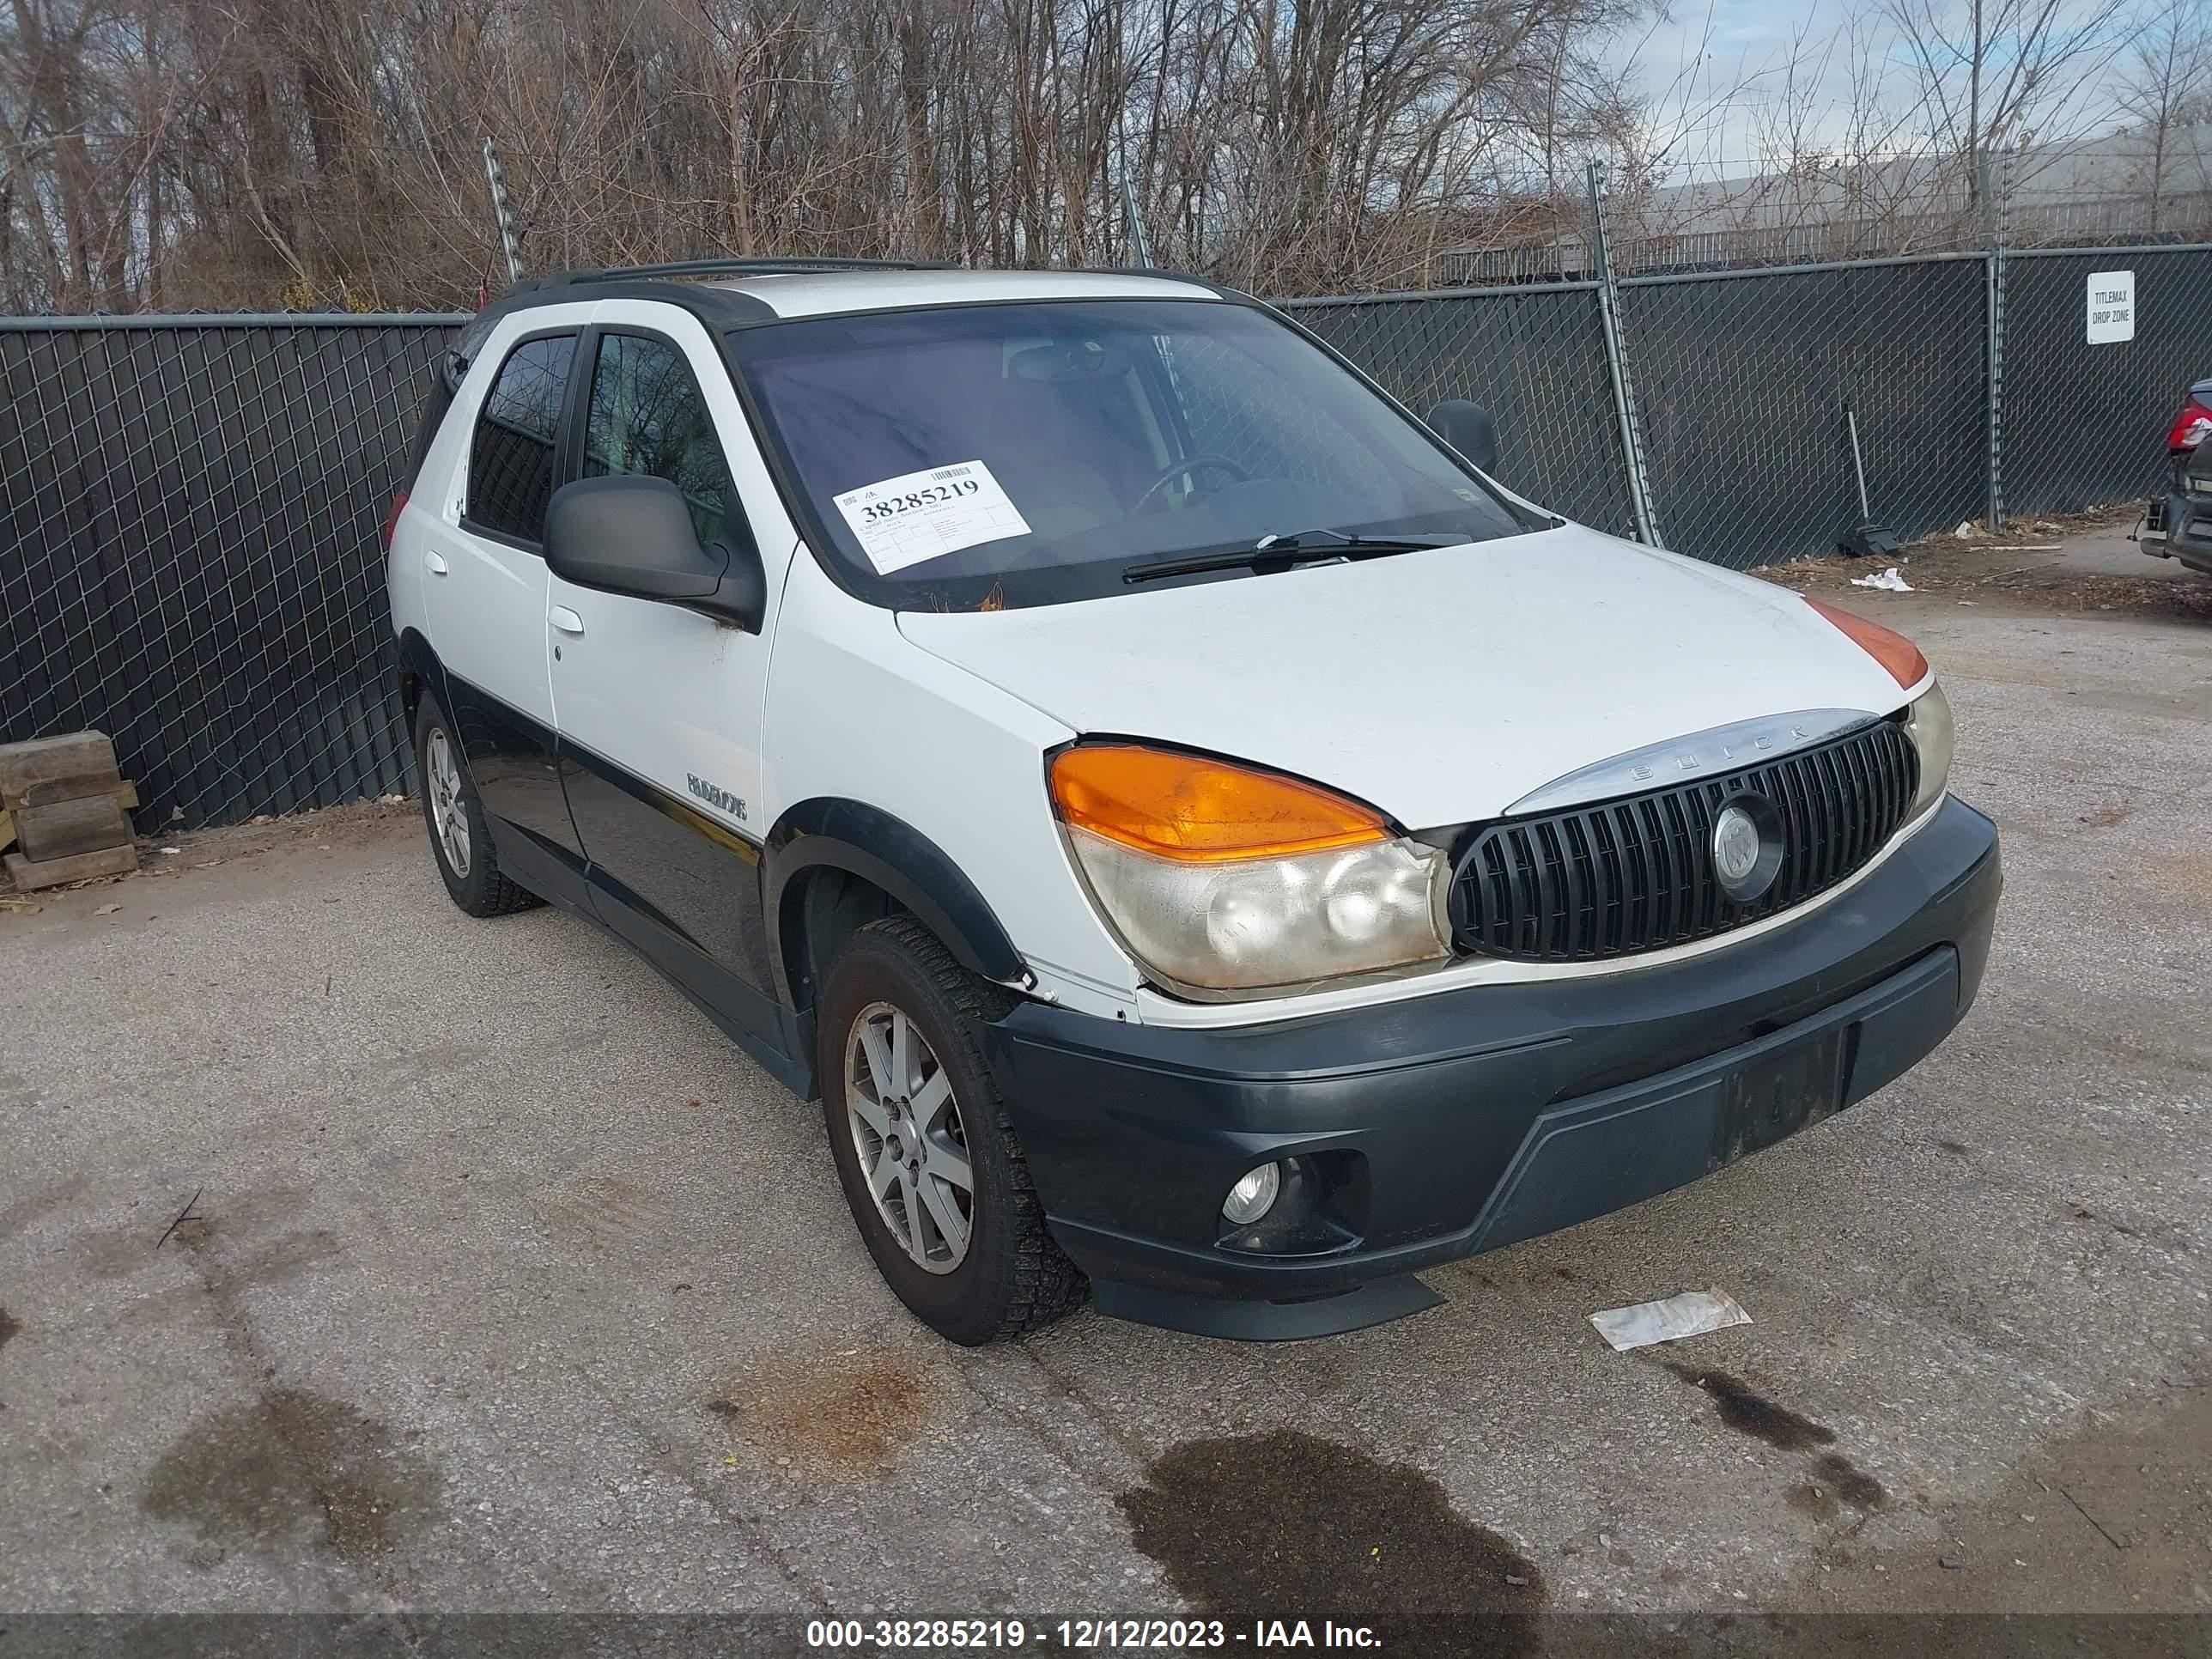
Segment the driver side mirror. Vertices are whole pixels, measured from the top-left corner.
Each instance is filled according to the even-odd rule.
[[[1449,445],[1479,471],[1487,473],[1494,471],[1497,456],[1497,442],[1494,422],[1483,406],[1467,399],[1449,399],[1437,404],[1426,416],[1426,423]]]
[[[738,514],[728,514],[725,543],[701,544],[686,500],[675,483],[653,476],[616,475],[574,480],[556,491],[548,507],[543,547],[552,573],[577,586],[683,606],[754,633],[759,630],[765,609],[765,576],[759,554]]]

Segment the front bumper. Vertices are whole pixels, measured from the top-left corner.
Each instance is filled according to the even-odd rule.
[[[1955,799],[1857,884],[1790,925],[1690,961],[1591,976],[1469,987],[1300,1019],[1222,1030],[1133,1025],[1024,1002],[990,1030],[989,1055],[1055,1237],[1091,1277],[1101,1312],[1209,1334],[1276,1340],[1350,1330],[1434,1304],[1415,1270],[1575,1224],[1682,1185],[1859,1100],[1895,1079],[1936,1047],[1969,1007],[1982,977],[2002,879],[1995,824]],[[1219,1205],[1231,1182],[1268,1158],[1299,1158],[1316,1223],[1288,1249],[1229,1248]]]

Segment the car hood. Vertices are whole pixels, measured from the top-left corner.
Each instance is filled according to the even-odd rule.
[[[1905,696],[1886,670],[1794,594],[1753,579],[1573,526],[1453,548],[996,612],[901,613],[898,626],[911,642],[1025,701],[1079,733],[1160,739],[1301,775],[1366,800],[1413,829],[1492,817],[1534,788],[1602,759],[1740,720],[1809,709],[1894,710]]]

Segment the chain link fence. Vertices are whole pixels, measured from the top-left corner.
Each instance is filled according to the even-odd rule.
[[[1490,410],[1498,431],[1498,477],[1515,489],[1581,522],[1626,536],[1633,526],[1613,404],[1595,283],[1575,283],[1285,302],[1290,313],[1419,415],[1446,398],[1471,398]]]
[[[1628,278],[1621,283],[1625,349],[1632,357],[1658,520],[1670,549],[1739,569],[1838,550],[1862,519],[1850,436],[1855,420],[1873,520],[1906,537],[1982,515],[1984,477],[1984,263],[1970,255],[1899,263],[1783,267],[1711,276]]]
[[[0,447],[0,741],[93,727],[113,738],[125,775],[137,781],[141,830],[238,821],[407,788],[411,750],[392,694],[380,532],[432,359],[459,319],[7,319],[0,328],[0,376],[10,415]]]
[[[2164,431],[2190,381],[2212,374],[2212,246],[2006,253],[2002,258],[1975,252],[1620,281],[1620,348],[1641,420],[1622,421],[1593,281],[1285,301],[1289,311],[1418,412],[1453,396],[1483,402],[1498,421],[1501,478],[1570,518],[1618,535],[1634,533],[1624,428],[1638,432],[1657,525],[1673,549],[1736,568],[1833,552],[1861,519],[1845,412],[1856,415],[1872,519],[1909,537],[1984,515],[1994,480],[2008,512],[2022,517],[2148,495],[2165,474]],[[140,830],[231,822],[409,787],[410,749],[392,691],[379,538],[432,358],[461,318],[0,319],[0,368],[11,417],[0,439],[0,742],[89,726],[109,732],[141,794]],[[2084,327],[2092,275],[2133,272],[2134,338],[2092,345]]]
[[[2000,473],[2006,510],[2014,514],[2063,512],[2145,496],[2164,489],[2168,464],[2163,437],[2191,382],[2212,375],[2212,250],[2138,247],[2082,251],[2016,250],[2005,254]],[[2092,277],[2115,270],[2132,273],[2134,339],[2124,343],[2090,344],[2085,323]]]

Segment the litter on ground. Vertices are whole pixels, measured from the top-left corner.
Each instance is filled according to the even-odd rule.
[[[1718,1289],[1686,1291],[1661,1300],[1598,1311],[1588,1316],[1601,1335],[1617,1352],[1682,1339],[1753,1322],[1734,1298]]]

